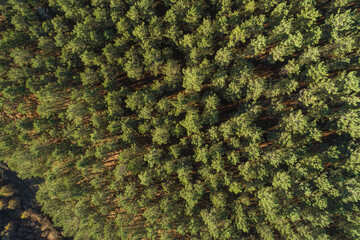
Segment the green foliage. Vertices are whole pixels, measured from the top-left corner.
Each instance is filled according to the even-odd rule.
[[[0,142],[1,160],[24,177],[36,176],[42,179],[37,196],[42,208],[65,233],[76,239],[359,239],[359,144],[360,132],[359,91],[359,14],[357,1],[343,0],[302,1],[254,0],[185,1],[117,0],[68,1],[63,0],[25,1],[6,0],[0,4]]]
[[[199,67],[195,67],[191,68],[188,68],[183,70],[184,76],[184,81],[183,86],[186,90],[188,92],[195,91],[197,92],[201,90],[201,86],[205,79],[205,77],[203,73]]]
[[[201,128],[201,121],[199,115],[195,112],[192,111],[187,113],[185,119],[179,123],[187,129],[188,136],[189,135],[191,135],[193,133],[199,133]]]

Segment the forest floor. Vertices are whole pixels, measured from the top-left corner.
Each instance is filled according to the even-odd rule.
[[[1,200],[8,205],[8,207],[0,206],[0,239],[9,240],[41,240],[45,239],[50,240],[56,240],[60,239],[65,240],[71,239],[63,237],[59,229],[55,228],[49,217],[43,214],[40,206],[35,199],[35,195],[38,188],[38,181],[35,179],[20,179],[15,172],[11,171],[4,163],[0,162],[0,178],[1,184],[0,188],[4,186],[11,186],[15,193],[11,197],[5,197],[3,196]],[[20,203],[15,207],[9,207],[11,199],[16,199]]]

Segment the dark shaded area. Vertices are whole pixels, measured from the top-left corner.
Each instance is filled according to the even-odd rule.
[[[38,179],[20,179],[15,172],[11,171],[4,163],[0,162],[0,238],[6,240],[38,240],[42,239],[55,240],[61,239],[68,240],[72,238],[64,238],[58,229],[54,228],[50,219],[41,212],[41,208],[35,199],[35,195],[38,188]]]

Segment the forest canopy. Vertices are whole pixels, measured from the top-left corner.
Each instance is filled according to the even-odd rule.
[[[103,239],[360,239],[360,2],[351,0],[102,0],[0,0],[0,159],[23,178],[35,177],[42,179],[36,197],[42,208],[63,231],[64,235],[80,240]]]

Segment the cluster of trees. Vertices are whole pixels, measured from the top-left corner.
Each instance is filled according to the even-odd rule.
[[[291,0],[197,1],[109,0],[5,0],[0,7],[0,158],[23,177],[39,177],[44,179],[36,196],[43,209],[63,231],[65,235],[80,239],[354,239],[360,237],[359,183],[360,171],[360,99],[360,28],[359,2],[350,0]]]

